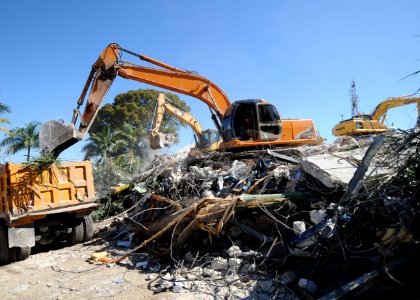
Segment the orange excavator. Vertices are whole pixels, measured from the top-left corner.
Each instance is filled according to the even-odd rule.
[[[146,56],[137,54],[121,47],[114,43],[107,46],[93,65],[90,73],[79,98],[70,125],[59,121],[47,121],[40,130],[40,148],[43,153],[50,152],[57,157],[61,152],[83,138],[84,134],[89,130],[108,91],[117,76],[137,81],[193,97],[205,103],[209,108],[214,122],[223,140],[218,146],[218,150],[244,150],[248,148],[287,145],[291,146],[296,145],[308,144],[317,142],[317,135],[312,119],[299,119],[295,120],[285,119],[281,120],[275,106],[262,99],[241,100],[232,103],[224,92],[214,83],[208,79],[195,73],[179,69]],[[123,54],[129,54],[153,65],[156,67],[148,67],[135,64],[122,59]],[[80,111],[88,94],[87,100],[83,112]]]

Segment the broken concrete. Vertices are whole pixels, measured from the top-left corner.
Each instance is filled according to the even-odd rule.
[[[385,139],[385,146],[380,146],[378,154],[371,160],[364,159],[371,142],[347,141],[345,146],[340,144],[235,153],[193,153],[179,157],[158,157],[135,181],[129,195],[134,201],[121,226],[128,232],[135,232],[131,247],[123,255],[115,256],[115,263],[125,261],[140,251],[146,251],[158,259],[172,258],[174,268],[166,288],[160,281],[156,285],[156,290],[167,288],[174,291],[203,289],[207,292],[216,293],[220,298],[239,299],[239,294],[230,294],[240,288],[242,297],[274,298],[280,295],[290,298],[317,298],[337,291],[347,296],[355,291],[349,289],[339,290],[339,286],[353,281],[382,267],[387,259],[415,253],[419,237],[417,209],[420,196],[418,169],[420,158],[420,139],[417,133]],[[364,171],[357,179],[358,188],[344,201],[345,191],[358,169]],[[175,275],[195,281],[192,285],[175,279]],[[128,197],[126,189],[120,196]],[[212,282],[204,287],[203,280]],[[363,159],[366,166],[359,167]],[[368,281],[361,281],[361,285],[366,285]]]
[[[300,162],[303,171],[309,174],[321,182],[327,187],[333,189],[340,189],[345,190],[360,164],[368,148],[367,146],[347,151],[330,153],[315,155],[303,158]],[[380,164],[380,158],[377,158],[369,167],[367,171],[367,176],[373,177],[391,172],[391,170],[382,164]]]

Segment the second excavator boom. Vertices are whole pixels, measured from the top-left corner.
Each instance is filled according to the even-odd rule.
[[[172,145],[175,139],[172,134],[164,134],[160,132],[160,127],[162,123],[164,114],[167,113],[169,114],[191,127],[195,134],[197,148],[205,150],[216,150],[219,142],[219,136],[216,130],[208,129],[203,131],[201,126],[197,119],[189,113],[183,110],[166,97],[164,93],[159,93],[154,112],[153,119],[152,128],[149,135],[151,149],[159,149],[170,146]]]

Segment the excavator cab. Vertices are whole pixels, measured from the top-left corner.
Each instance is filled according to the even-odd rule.
[[[211,150],[217,150],[217,147],[213,149],[210,148],[218,145],[217,144],[219,141],[220,143],[220,135],[218,131],[214,129],[207,129],[202,132],[201,140],[199,141],[197,141],[197,146],[198,144],[199,148],[203,149],[207,148]]]
[[[250,100],[242,100],[234,102],[231,107],[227,110],[223,120],[223,135],[224,141],[230,141],[234,139],[238,139],[242,141],[254,140],[257,141],[267,141],[279,139],[281,135],[282,129],[280,117],[274,106],[262,99],[252,99]]]

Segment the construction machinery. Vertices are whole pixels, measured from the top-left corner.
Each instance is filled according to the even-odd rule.
[[[332,131],[333,135],[338,136],[346,135],[353,136],[371,134],[377,134],[386,132],[388,128],[384,123],[389,109],[411,104],[417,103],[418,111],[418,118],[420,115],[420,97],[402,96],[398,97],[391,97],[379,103],[374,110],[372,114],[368,115],[359,113],[350,119],[342,121],[339,124],[335,125]]]
[[[206,78],[195,73],[179,69],[146,56],[137,54],[125,49],[114,43],[109,45],[101,54],[93,65],[80,97],[77,102],[77,107],[74,111],[71,123],[67,125],[59,121],[47,121],[40,130],[40,147],[42,152],[50,152],[55,156],[81,139],[91,126],[106,95],[114,80],[118,76],[187,95],[195,98],[205,103],[209,108],[214,122],[223,140],[219,145],[218,150],[231,150],[269,146],[310,144],[317,142],[317,134],[312,120],[308,119],[288,120],[281,120],[275,107],[263,99],[240,100],[232,103],[222,89]],[[155,66],[155,68],[137,65],[121,59],[124,53],[132,55]],[[82,113],[80,110],[88,93],[87,102]],[[77,129],[76,123],[81,119]]]
[[[196,146],[199,149],[207,151],[216,150],[218,149],[219,135],[217,130],[211,129],[203,130],[199,122],[194,116],[178,107],[173,101],[166,97],[164,93],[159,93],[154,112],[153,119],[152,128],[149,134],[150,146],[153,150],[171,146],[174,141],[174,136],[171,134],[164,134],[159,131],[163,120],[164,114],[167,113],[171,115],[191,127],[195,134]]]

